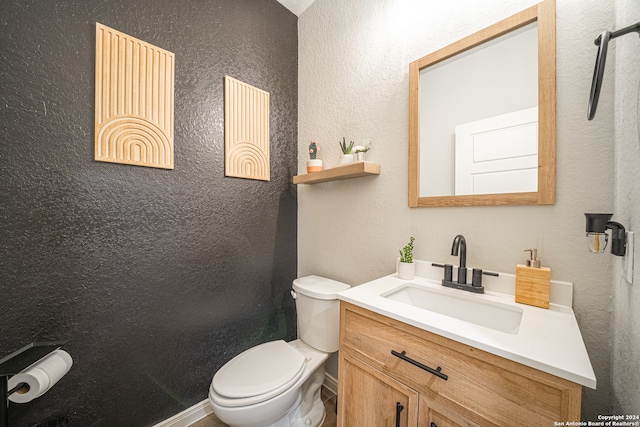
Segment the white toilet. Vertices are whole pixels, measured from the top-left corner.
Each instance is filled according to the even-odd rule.
[[[350,288],[347,284],[317,276],[307,276],[294,280],[292,294],[296,302],[298,333],[299,338],[288,343],[281,340],[264,343],[247,350],[232,359],[215,373],[210,387],[209,399],[213,407],[213,411],[220,420],[233,427],[319,427],[324,420],[325,412],[320,395],[320,388],[324,381],[324,364],[330,354],[338,350],[339,324],[339,303],[337,293]]]

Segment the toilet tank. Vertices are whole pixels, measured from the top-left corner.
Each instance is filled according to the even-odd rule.
[[[331,353],[338,350],[339,340],[339,301],[336,294],[351,287],[347,284],[322,277],[313,275],[299,278],[293,281],[293,293],[296,303],[298,335],[303,342],[323,352]]]

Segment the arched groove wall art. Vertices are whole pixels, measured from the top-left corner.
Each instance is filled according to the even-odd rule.
[[[267,92],[225,75],[225,176],[270,181],[270,143],[269,128],[270,94]]]
[[[169,169],[174,169],[173,141],[174,137],[174,84],[175,54],[100,24],[96,22],[95,113],[95,160],[100,161]]]

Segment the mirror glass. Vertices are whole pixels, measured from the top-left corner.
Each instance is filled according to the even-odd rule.
[[[555,203],[555,4],[550,0],[537,5],[414,62],[410,65],[410,147],[409,206],[428,206],[550,204]]]
[[[420,71],[420,171],[420,197],[537,191],[537,92],[537,24],[535,23]]]

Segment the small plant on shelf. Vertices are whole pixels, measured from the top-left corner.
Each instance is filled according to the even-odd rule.
[[[365,153],[371,150],[373,142],[371,139],[366,139],[363,141],[363,145],[359,145],[352,148],[356,154],[359,153]]]
[[[364,145],[358,145],[354,147],[353,148],[356,158],[356,160],[360,161],[364,161],[365,159],[365,153],[371,150],[373,142],[371,139],[365,139],[362,144]]]
[[[343,140],[339,142],[343,154],[351,154],[354,145],[354,141],[349,141],[351,142],[347,145],[345,137],[343,137]]]
[[[413,244],[415,239],[412,235],[412,237],[410,237],[410,242],[401,250],[399,250],[400,254],[400,262],[407,263],[412,263],[413,261]]]
[[[317,159],[317,154],[320,149],[318,141],[314,140],[310,140],[309,149],[310,160],[307,161],[307,172],[309,173],[314,172],[318,172],[322,170],[322,160]]]
[[[319,145],[318,141],[314,140],[310,140],[309,151],[310,155],[310,159],[314,160],[317,158],[317,154],[320,148]]]

